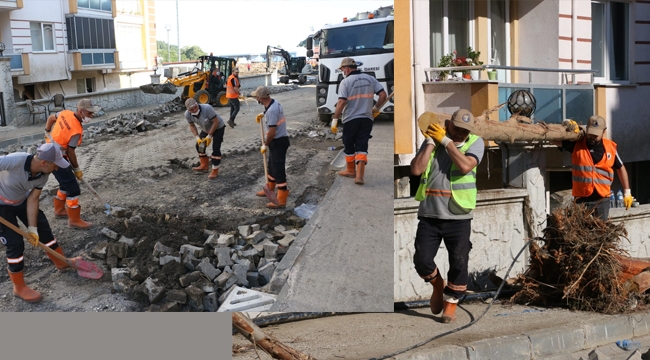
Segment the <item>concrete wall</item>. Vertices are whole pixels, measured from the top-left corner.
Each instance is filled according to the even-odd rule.
[[[518,52],[519,62],[515,66],[537,67],[544,68],[558,68],[559,50],[558,44],[559,34],[559,0],[536,0],[534,1],[521,1],[517,2],[519,15],[518,26],[519,37],[515,48]],[[554,73],[543,73],[535,72],[532,78],[535,84],[557,84],[559,77]],[[519,72],[519,81],[512,82],[528,83],[528,72]]]
[[[241,90],[247,91],[251,91],[255,90],[259,86],[270,86],[276,84],[277,80],[273,80],[275,74],[259,74],[261,75],[241,76],[240,75]]]
[[[470,253],[469,266],[470,273],[483,271],[489,269],[495,269],[500,276],[504,275],[515,256],[523,246],[528,235],[524,223],[524,203],[527,196],[526,190],[515,189],[479,190],[472,228],[471,240],[473,247]],[[431,286],[420,278],[413,267],[414,241],[417,228],[417,211],[419,203],[412,198],[396,199],[394,203],[394,222],[395,226],[394,253],[394,291],[395,301],[427,300],[431,294]],[[448,270],[447,252],[443,244],[435,260],[445,278]],[[519,258],[510,275],[521,272],[527,263],[527,249]]]
[[[621,247],[628,251],[631,257],[650,258],[650,204],[646,204],[638,207],[627,210],[620,208],[610,209],[610,219],[616,223],[623,222],[628,233],[629,242],[623,238],[621,241]]]

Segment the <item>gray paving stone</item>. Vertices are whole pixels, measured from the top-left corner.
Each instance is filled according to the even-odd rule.
[[[555,354],[559,352],[572,352],[581,350],[585,348],[585,333],[584,329],[560,329],[556,330],[543,330],[536,332],[525,334],[529,337],[531,344],[532,356],[543,356]]]
[[[467,344],[468,360],[508,359],[530,359],[530,340],[525,336],[519,335],[521,336],[510,336],[481,340]]]
[[[616,341],[622,339],[628,339],[634,337],[634,325],[629,316],[621,315],[611,316],[610,318],[596,321],[588,322],[584,325],[585,331],[585,346],[589,347],[593,347]]]

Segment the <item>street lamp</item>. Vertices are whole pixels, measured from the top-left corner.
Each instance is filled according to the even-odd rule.
[[[170,42],[169,33],[171,29],[171,25],[167,24],[166,23],[165,28],[167,31],[168,49],[168,62],[171,62],[170,46]]]
[[[2,42],[0,42],[0,57],[3,57],[3,53],[5,49],[5,44]]]

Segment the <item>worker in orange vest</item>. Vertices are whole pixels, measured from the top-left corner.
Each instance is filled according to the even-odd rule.
[[[239,99],[240,95],[240,89],[241,85],[238,77],[239,73],[239,68],[234,68],[232,73],[229,77],[227,81],[226,90],[226,96],[230,105],[230,116],[227,123],[232,129],[236,126],[235,122],[235,118],[240,108],[240,103]]]

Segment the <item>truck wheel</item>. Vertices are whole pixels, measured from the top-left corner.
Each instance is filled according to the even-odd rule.
[[[222,92],[219,92],[216,99],[217,100],[216,102],[218,107],[223,107],[228,106],[228,99],[226,96],[226,92],[224,91],[220,91]]]
[[[300,75],[298,78],[298,83],[302,85],[302,84],[306,83],[307,79],[305,75]]]
[[[330,123],[332,119],[332,114],[318,114],[319,118],[320,121],[324,123]]]
[[[210,95],[208,91],[204,90],[200,90],[195,94],[194,99],[200,104],[209,104],[210,100]]]

